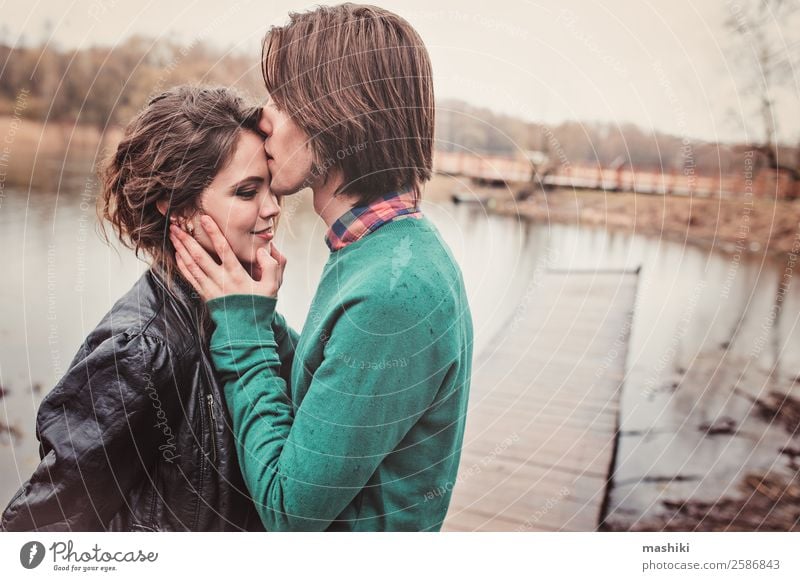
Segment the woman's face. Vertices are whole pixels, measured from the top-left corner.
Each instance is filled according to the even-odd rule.
[[[275,223],[280,212],[277,198],[272,194],[269,185],[269,172],[262,138],[251,131],[243,130],[240,134],[233,155],[227,166],[218,173],[201,196],[200,203],[203,212],[212,218],[220,228],[236,257],[246,266],[256,264],[256,253],[259,248],[268,248],[274,235]],[[194,236],[205,250],[215,256],[213,244],[199,222],[200,213],[191,218],[194,228]]]

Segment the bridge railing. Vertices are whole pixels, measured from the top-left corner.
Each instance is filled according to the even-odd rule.
[[[800,185],[792,180],[790,174],[761,171],[756,176],[722,175],[699,175],[693,171],[676,172],[670,171],[633,170],[628,167],[612,169],[589,164],[570,164],[561,166],[538,180],[548,187],[602,190],[617,192],[634,192],[642,194],[719,197],[734,197],[748,195],[782,199],[800,197]],[[489,182],[518,183],[530,182],[532,177],[532,165],[524,159],[490,155],[478,155],[474,153],[435,151],[433,163],[435,172]]]

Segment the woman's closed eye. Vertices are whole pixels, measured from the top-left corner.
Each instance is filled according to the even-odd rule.
[[[240,181],[232,187],[233,196],[246,200],[251,200],[257,196],[264,182],[264,178],[257,176],[251,176]]]
[[[235,192],[235,196],[245,199],[252,199],[258,194],[258,189],[253,187],[248,187],[246,188],[237,188]]]

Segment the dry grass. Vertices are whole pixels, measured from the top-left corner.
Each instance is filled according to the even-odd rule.
[[[765,250],[776,254],[800,251],[800,201],[778,201],[761,198],[722,199],[690,198],[671,196],[664,197],[623,193],[558,191],[521,203],[506,202],[499,206],[501,212],[523,215],[535,220],[586,225],[599,225],[623,229],[641,234],[708,246],[727,252],[761,252]]]

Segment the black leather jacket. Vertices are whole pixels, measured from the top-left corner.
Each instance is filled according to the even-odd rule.
[[[21,487],[3,514],[0,528],[9,531],[120,531],[153,530],[176,531],[264,530],[241,475],[222,386],[216,379],[208,349],[208,335],[201,334],[201,303],[184,281],[176,279],[169,291],[162,276],[151,269],[120,299],[84,342],[65,376],[43,400],[36,419],[41,461],[31,478]],[[288,373],[297,337],[281,317],[276,317],[275,329],[283,364]]]

